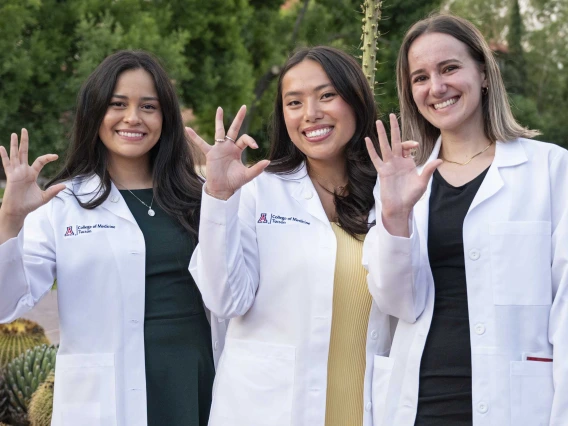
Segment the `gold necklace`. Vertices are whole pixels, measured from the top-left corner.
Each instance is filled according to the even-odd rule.
[[[337,186],[333,186],[333,190],[330,190],[325,186],[321,183],[319,179],[323,180],[321,176],[320,176],[316,173],[312,171],[308,173],[310,177],[311,178],[321,187],[326,191],[331,194],[335,194],[336,192],[339,196],[340,195],[345,191],[347,183],[343,185]]]
[[[470,159],[463,163],[445,159],[443,156],[440,156],[440,160],[441,159],[446,162],[462,166],[464,166],[468,164],[476,157],[482,154],[489,149],[493,142],[490,142],[485,148],[471,157]]]

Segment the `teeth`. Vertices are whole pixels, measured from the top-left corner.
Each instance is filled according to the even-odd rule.
[[[117,133],[121,136],[130,137],[142,137],[143,135],[143,133],[136,133],[120,131]]]
[[[458,98],[453,98],[438,104],[434,104],[434,108],[437,110],[442,109],[449,106],[454,104],[457,102]]]
[[[305,133],[307,137],[316,137],[325,135],[331,132],[332,130],[331,126],[326,128],[324,128],[313,131],[308,132],[306,131]]]

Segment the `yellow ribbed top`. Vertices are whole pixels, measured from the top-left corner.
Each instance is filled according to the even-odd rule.
[[[325,426],[355,426],[362,425],[364,404],[363,393],[366,358],[366,336],[372,300],[367,285],[366,272],[361,263],[363,242],[352,237],[337,224],[331,223],[337,240],[337,246],[330,345],[328,363],[328,376]]]

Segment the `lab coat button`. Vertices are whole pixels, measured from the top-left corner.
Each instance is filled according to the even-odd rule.
[[[113,203],[118,203],[119,199],[119,197],[117,196],[112,196],[110,200]]]
[[[371,334],[371,338],[374,340],[376,340],[378,337],[378,333],[374,330],[372,330],[370,336]]]
[[[217,351],[218,349],[219,343],[220,342],[216,341],[214,343],[214,350]]]
[[[308,190],[309,191],[304,192],[303,197],[307,200],[311,199],[313,196],[313,192]]]
[[[481,335],[485,333],[486,329],[485,325],[481,323],[477,323],[474,328],[476,334]]]
[[[138,324],[138,320],[134,319],[132,319],[129,321],[133,324]]]
[[[470,259],[475,261],[479,259],[480,257],[480,251],[476,249],[471,249],[469,252],[469,257]]]
[[[365,406],[365,410],[368,412],[370,412],[372,408],[372,404],[371,402],[367,402]]]
[[[482,414],[483,414],[487,413],[488,409],[488,405],[484,402],[479,402],[477,406],[477,411]]]

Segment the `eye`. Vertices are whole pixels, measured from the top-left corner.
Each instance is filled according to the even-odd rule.
[[[450,65],[445,68],[444,67],[444,72],[450,72],[458,69],[459,67],[456,65]]]
[[[327,92],[322,95],[321,99],[325,100],[328,99],[333,99],[337,94],[333,92]]]
[[[296,100],[293,100],[289,102],[285,105],[291,107],[299,106],[301,104],[300,102]]]
[[[112,107],[124,107],[127,105],[124,102],[120,101],[114,101],[110,103],[111,108]]]
[[[422,75],[418,75],[413,79],[412,83],[418,83],[422,82],[426,80],[426,76]]]
[[[150,111],[157,110],[158,108],[157,106],[150,104],[145,104],[144,106],[143,104],[141,108],[144,110]]]

